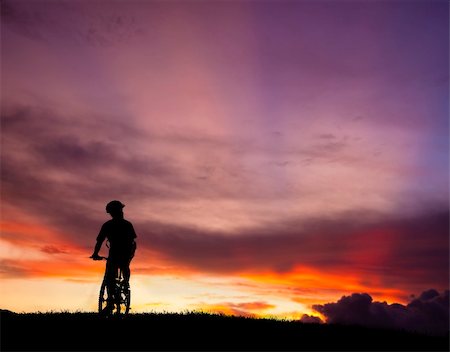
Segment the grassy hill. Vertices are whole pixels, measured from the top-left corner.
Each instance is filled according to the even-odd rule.
[[[125,317],[105,318],[93,313],[45,313],[19,314],[1,311],[1,351],[23,350],[32,351],[156,351],[251,351],[255,350],[270,351],[449,351],[449,336],[430,336],[399,331],[366,328],[355,326],[323,325],[265,319],[256,319],[197,313],[175,314],[131,314]]]

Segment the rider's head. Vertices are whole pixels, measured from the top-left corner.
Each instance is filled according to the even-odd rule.
[[[125,206],[124,204],[117,200],[113,200],[106,205],[106,212],[110,214],[113,218],[122,217],[123,217],[123,209]]]

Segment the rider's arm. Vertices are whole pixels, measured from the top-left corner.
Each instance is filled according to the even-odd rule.
[[[135,239],[137,238],[137,236],[133,226],[130,222],[130,231],[132,239],[131,248],[131,258],[133,258],[137,247]]]
[[[137,236],[133,226],[131,222],[129,223],[130,227],[130,232],[133,239],[137,238]]]
[[[97,240],[92,257],[96,257],[100,256],[98,254],[102,245],[103,241],[99,241]]]
[[[106,232],[107,234],[105,227],[106,227],[105,224],[104,224],[101,229],[98,236],[97,237],[97,241],[95,246],[94,251],[91,257],[92,258],[99,258],[99,256],[98,254],[104,241],[106,238]]]

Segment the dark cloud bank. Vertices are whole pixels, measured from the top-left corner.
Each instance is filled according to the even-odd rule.
[[[440,293],[433,289],[431,289],[422,293],[419,297],[415,298],[406,306],[398,303],[390,304],[383,302],[373,301],[371,296],[366,293],[355,293],[350,296],[343,296],[339,301],[322,305],[314,305],[313,308],[318,312],[324,315],[327,323],[351,325],[360,325],[370,327],[401,329],[430,334],[445,334],[449,332],[449,290]],[[315,322],[312,317],[305,315],[301,320],[305,322]]]

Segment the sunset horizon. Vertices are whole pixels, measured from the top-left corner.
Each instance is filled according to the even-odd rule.
[[[448,1],[187,1],[5,1],[1,5],[1,131],[0,308],[18,312],[58,311],[95,312],[106,262],[90,260],[102,224],[110,219],[104,208],[111,200],[123,201],[125,219],[132,223],[137,235],[137,252],[131,263],[131,313],[198,311],[314,322],[338,321],[346,312],[359,322],[358,301],[364,304],[374,317],[389,316],[397,325],[398,304],[409,319],[430,304],[448,309],[449,271],[449,32]],[[426,316],[430,329],[440,326]],[[104,243],[100,255],[109,255]]]

